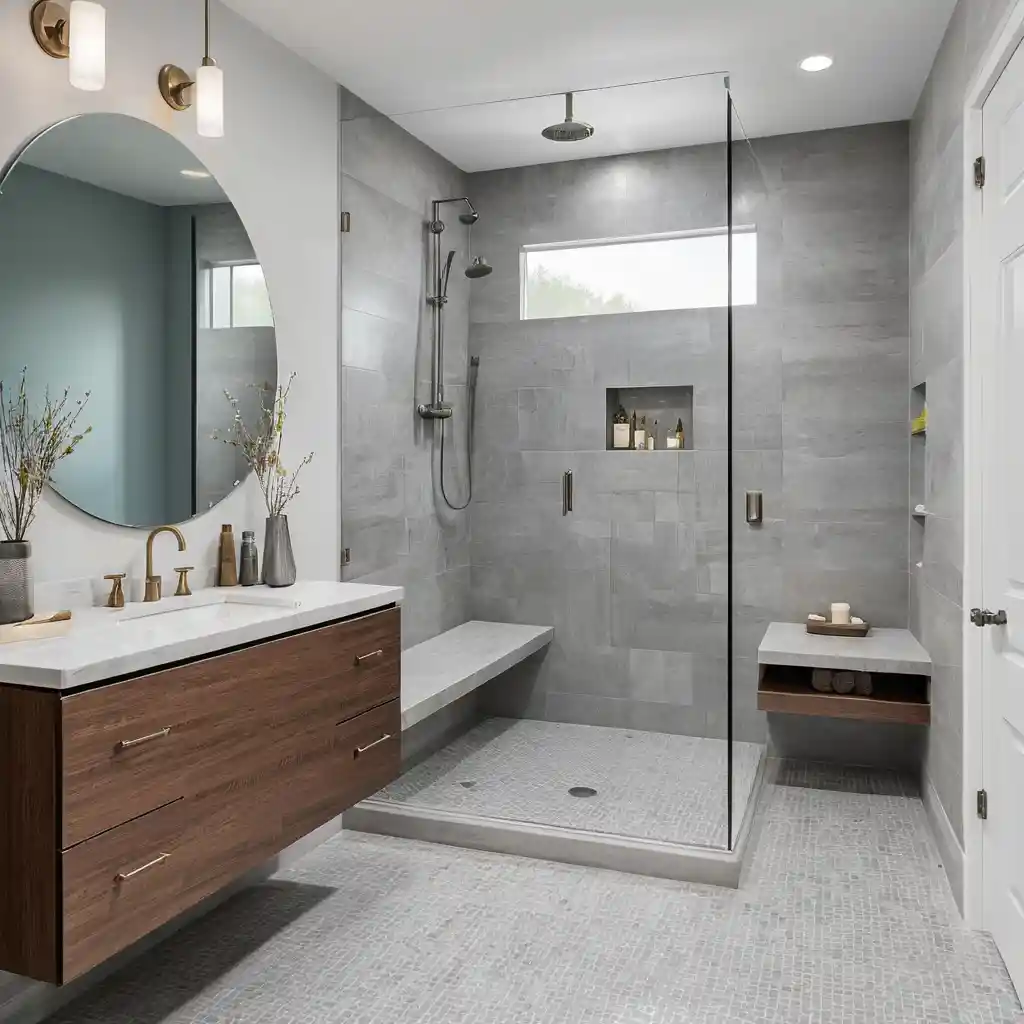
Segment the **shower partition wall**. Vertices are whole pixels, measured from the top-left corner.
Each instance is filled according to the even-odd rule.
[[[559,143],[541,135],[562,116],[567,98],[559,95],[393,116],[392,121],[458,167],[474,210],[473,245],[494,269],[469,289],[468,352],[449,351],[442,373],[466,377],[468,358],[479,359],[472,455],[474,491],[468,510],[470,589],[465,617],[554,626],[552,646],[482,690],[472,727],[417,763],[373,801],[378,806],[611,835],[687,847],[731,850],[747,818],[762,764],[763,736],[733,698],[735,641],[733,557],[743,494],[733,494],[735,312],[758,301],[756,163],[740,137],[725,78],[720,74],[574,93],[573,123],[594,126],[593,136]],[[459,435],[469,427],[458,407],[445,428]],[[420,243],[426,260],[429,227],[424,221]]]

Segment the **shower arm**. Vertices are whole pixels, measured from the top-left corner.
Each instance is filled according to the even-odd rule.
[[[423,419],[446,419],[452,416],[453,408],[444,402],[443,362],[444,358],[444,319],[443,308],[447,300],[442,267],[442,255],[441,234],[445,228],[440,219],[440,207],[453,203],[464,203],[469,209],[468,217],[476,218],[478,214],[468,197],[451,197],[446,199],[432,200],[430,229],[432,234],[432,285],[435,293],[426,299],[432,310],[432,358],[431,403],[417,405],[417,411]]]

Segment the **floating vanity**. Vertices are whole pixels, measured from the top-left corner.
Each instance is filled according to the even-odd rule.
[[[86,972],[390,782],[400,772],[400,588],[334,583],[301,583],[286,590],[210,591],[121,610],[89,609],[77,613],[67,638],[0,646],[0,969],[60,985]]]
[[[771,623],[758,650],[759,672],[758,707],[761,711],[926,725],[930,722],[929,686],[932,667],[930,657],[909,630],[877,628],[864,638],[834,637],[807,634],[804,624]],[[874,691],[871,696],[815,692],[810,684],[814,668],[872,673]]]

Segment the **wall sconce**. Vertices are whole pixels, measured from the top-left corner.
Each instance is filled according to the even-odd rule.
[[[30,19],[33,35],[40,48],[51,57],[69,60],[69,82],[73,87],[86,91],[98,91],[104,88],[106,76],[106,11],[102,5],[91,0],[72,0],[69,10],[53,0],[36,0],[31,10]]]
[[[163,99],[174,110],[182,111],[190,108],[195,102],[198,135],[209,138],[221,138],[224,134],[224,90],[223,73],[210,56],[210,0],[205,0],[204,57],[193,81],[182,68],[172,64],[164,65],[158,74],[158,84]]]

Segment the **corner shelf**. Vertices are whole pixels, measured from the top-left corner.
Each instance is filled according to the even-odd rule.
[[[856,720],[924,725],[930,724],[930,688],[931,661],[925,650],[908,630],[878,628],[864,638],[841,638],[809,635],[802,624],[771,623],[759,648],[758,707],[761,711]],[[868,697],[852,694],[819,693],[811,687],[811,678],[814,668],[872,672],[874,692]]]

